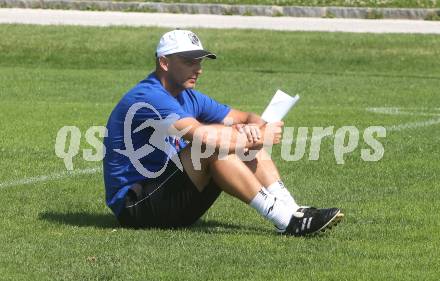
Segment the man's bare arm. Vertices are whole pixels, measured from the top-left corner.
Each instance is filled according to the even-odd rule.
[[[187,130],[186,134],[183,137],[187,140],[200,143],[207,146],[213,146],[217,151],[221,148],[223,149],[227,148],[229,152],[234,152],[245,148],[252,149],[262,147],[264,140],[265,130],[271,130],[271,134],[266,134],[271,137],[274,144],[279,143],[282,129],[282,122],[271,124],[271,126],[264,126],[262,129],[262,136],[258,141],[249,140],[246,135],[239,132],[236,128],[227,126],[220,124],[214,124],[206,125],[202,124],[195,119],[190,117],[177,120],[172,127],[171,133],[175,130],[182,131]]]
[[[231,120],[233,121],[231,125],[234,124],[254,124],[261,128],[262,127],[267,123],[258,115],[258,114],[250,112],[246,112],[235,109],[231,109],[230,111],[224,119],[223,122],[228,125],[227,123],[229,123],[227,121]]]

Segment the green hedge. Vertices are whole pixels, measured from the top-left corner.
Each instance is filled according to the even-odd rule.
[[[383,7],[406,8],[440,8],[440,1],[434,0],[274,0],[276,1],[270,0],[167,0],[163,1],[147,0],[115,0],[118,1],[122,1],[127,2],[132,1],[155,2],[178,3],[205,3],[228,4],[243,4],[266,5],[293,6],[334,6],[357,7]]]

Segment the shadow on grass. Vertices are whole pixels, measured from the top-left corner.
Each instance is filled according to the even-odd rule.
[[[194,232],[220,234],[219,233],[229,234],[227,233],[241,234],[264,235],[273,234],[273,231],[269,231],[269,230],[263,227],[255,227],[245,226],[237,224],[228,223],[212,220],[200,220],[190,227],[185,228],[186,230]]]
[[[97,214],[85,212],[64,213],[56,212],[52,212],[39,213],[39,219],[48,221],[54,223],[65,225],[69,225],[83,227],[111,228],[116,228],[120,226],[116,219],[114,215],[110,214]]]
[[[97,214],[85,212],[78,212],[68,213],[54,212],[48,211],[50,212],[44,212],[39,214],[39,219],[48,221],[52,223],[82,227],[112,228],[117,228],[121,227],[113,214]],[[252,227],[212,220],[202,220],[204,219],[198,221],[190,227],[180,228],[175,229],[176,231],[180,229],[188,231],[204,233],[217,233],[215,234],[223,233],[227,233],[258,234],[266,235],[269,233],[273,233],[262,227]]]

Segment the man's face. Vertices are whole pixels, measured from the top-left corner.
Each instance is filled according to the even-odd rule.
[[[179,88],[185,89],[190,88],[194,88],[196,84],[198,77],[202,72],[202,67],[201,65],[202,59],[193,59],[180,56],[175,54],[167,57],[168,61],[168,77],[170,82],[174,84],[174,87]]]

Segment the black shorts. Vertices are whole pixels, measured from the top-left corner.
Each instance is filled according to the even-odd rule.
[[[118,218],[122,227],[146,228],[150,227],[167,228],[185,227],[194,223],[210,208],[221,192],[220,188],[211,180],[202,192],[197,189],[188,176],[185,171],[182,171],[170,160],[166,169],[162,175],[154,179],[150,179],[134,184],[129,190],[125,199],[125,206]]]

